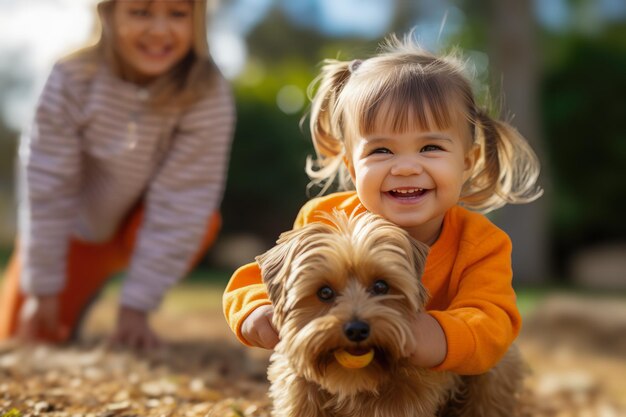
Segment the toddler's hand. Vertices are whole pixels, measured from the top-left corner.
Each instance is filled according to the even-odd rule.
[[[121,305],[119,312],[116,328],[109,341],[111,345],[116,346],[130,347],[134,349],[147,351],[156,349],[161,346],[160,340],[152,330],[148,322],[148,316],[146,312],[132,309]]]
[[[431,368],[440,364],[444,361],[447,353],[447,344],[445,335],[438,321],[433,317],[426,313],[419,313],[411,319],[411,326],[413,334],[415,337],[415,344],[411,347],[407,347],[411,362],[417,366],[425,368]]]
[[[27,343],[31,343],[44,341],[51,342],[60,342],[66,340],[69,334],[69,329],[59,324],[59,300],[57,295],[43,296],[28,295],[21,308],[20,313],[17,334],[18,339],[22,342]]]
[[[273,307],[270,305],[263,305],[254,310],[244,321],[241,328],[242,335],[248,343],[254,346],[269,349],[273,349],[279,341],[278,334],[272,323],[273,311]]]

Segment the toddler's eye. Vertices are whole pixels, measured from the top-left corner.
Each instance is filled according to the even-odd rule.
[[[371,292],[375,295],[380,295],[387,294],[389,290],[389,285],[383,280],[378,280],[372,285]]]
[[[317,297],[323,302],[328,302],[332,301],[335,297],[335,293],[333,289],[331,287],[327,286],[322,286],[317,292]]]
[[[377,148],[370,152],[370,154],[391,154],[391,152],[389,149],[385,148]]]
[[[421,150],[421,152],[428,152],[442,150],[442,149],[440,146],[436,145],[428,144],[430,145],[425,145]]]

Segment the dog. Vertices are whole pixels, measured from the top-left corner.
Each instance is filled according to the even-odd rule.
[[[424,310],[428,295],[420,281],[429,247],[412,238],[406,231],[379,216],[366,212],[356,215],[336,210],[331,214],[321,213],[319,221],[282,234],[273,248],[257,258],[274,310],[273,323],[279,333],[280,341],[271,357],[268,372],[274,417],[352,417],[515,416],[517,394],[521,389],[524,367],[518,351],[514,346],[494,369],[483,375],[465,376],[420,368],[409,362],[408,353],[416,342],[410,330],[408,317]]]

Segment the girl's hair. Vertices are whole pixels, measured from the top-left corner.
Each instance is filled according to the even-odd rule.
[[[218,71],[209,53],[207,38],[207,0],[190,0],[193,5],[192,15],[193,23],[193,42],[192,47],[188,54],[167,73],[160,77],[151,87],[150,103],[157,108],[164,105],[186,106],[196,101],[213,82]],[[114,3],[120,0],[102,0],[97,7],[99,18],[95,28],[95,44],[82,49],[73,54],[69,58],[86,59],[95,63],[104,62],[112,69],[115,74],[128,80],[128,68],[121,58],[115,47],[115,34],[113,30],[113,11]]]
[[[454,54],[438,57],[418,46],[411,32],[401,41],[395,35],[388,38],[380,54],[363,61],[325,60],[320,74],[309,87],[312,104],[309,125],[317,159],[307,158],[306,172],[312,180],[309,186],[322,186],[322,194],[336,181],[340,189],[349,189],[353,186],[347,167],[351,144],[356,136],[371,134],[382,124],[397,133],[415,129],[447,128],[456,123],[467,123],[468,136],[467,151],[475,144],[481,149],[470,177],[463,187],[460,203],[470,209],[487,212],[509,203],[523,203],[533,201],[543,193],[536,185],[539,169],[538,159],[524,138],[509,124],[492,118],[486,109],[477,105],[463,62]]]

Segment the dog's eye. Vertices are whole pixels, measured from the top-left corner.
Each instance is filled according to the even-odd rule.
[[[333,289],[328,286],[323,286],[325,287],[322,287],[317,291],[317,295],[320,300],[324,302],[328,302],[333,300],[335,296],[335,293]]]
[[[389,289],[389,285],[383,280],[377,280],[372,286],[371,292],[375,295],[380,295],[388,293]]]

